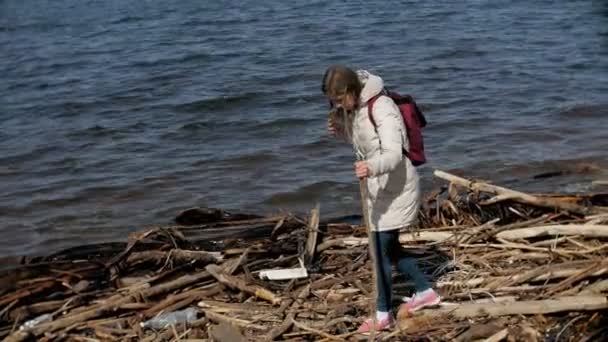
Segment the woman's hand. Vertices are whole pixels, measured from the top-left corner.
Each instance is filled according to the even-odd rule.
[[[331,136],[337,136],[338,134],[338,129],[335,120],[332,116],[329,116],[327,126],[328,131]]]
[[[355,173],[358,178],[361,179],[369,177],[371,173],[369,167],[368,163],[365,161],[358,161],[354,163]]]
[[[339,115],[338,110],[334,109],[329,113],[328,117],[327,128],[330,135],[335,136],[341,135],[343,134],[342,129],[339,124],[337,116]]]

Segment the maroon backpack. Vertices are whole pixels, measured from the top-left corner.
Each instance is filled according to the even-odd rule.
[[[427,123],[425,118],[413,99],[410,95],[401,95],[395,92],[385,91],[373,97],[367,102],[369,118],[374,127],[378,128],[372,114],[372,107],[376,100],[381,96],[387,96],[392,99],[399,109],[406,128],[409,145],[409,152],[403,148],[403,154],[408,157],[414,166],[423,165],[426,161],[424,150],[423,139],[421,130]]]

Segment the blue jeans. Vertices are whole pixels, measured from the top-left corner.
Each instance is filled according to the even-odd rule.
[[[410,277],[414,282],[416,291],[421,292],[430,288],[430,284],[418,267],[416,260],[405,251],[398,242],[399,229],[389,231],[373,232],[373,241],[375,244],[375,248],[377,291],[377,310],[385,312],[391,311],[392,289],[392,265],[396,264],[398,270],[402,273]]]

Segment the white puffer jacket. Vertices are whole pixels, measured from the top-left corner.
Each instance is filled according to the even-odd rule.
[[[409,159],[402,154],[402,147],[408,149],[409,145],[403,120],[396,104],[388,97],[382,96],[377,99],[373,106],[373,114],[377,127],[375,129],[368,115],[367,101],[384,90],[384,84],[381,78],[366,71],[357,71],[358,75],[363,87],[360,97],[358,109],[342,120],[346,140],[352,143],[359,158],[367,161],[371,170],[371,176],[367,180],[368,192],[368,204],[371,229],[375,231],[385,231],[402,228],[415,223],[420,200],[418,172]]]

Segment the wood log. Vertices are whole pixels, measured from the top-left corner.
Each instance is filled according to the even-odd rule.
[[[581,267],[587,267],[593,263],[579,263],[575,265],[577,266],[556,264],[549,268],[544,268],[539,272],[535,269],[528,271],[536,274],[532,277],[530,277],[528,272],[521,273],[517,273],[509,277],[486,277],[474,278],[463,281],[441,281],[437,282],[437,287],[441,288],[455,286],[455,287],[474,288],[483,284],[494,284],[497,282],[501,282],[493,288],[487,287],[488,291],[494,291],[495,288],[514,285],[512,284],[520,284],[523,280],[527,282],[534,282],[550,280],[561,278],[566,278],[577,274],[581,271]],[[603,267],[587,276],[591,277],[603,275],[608,273],[608,267]]]
[[[268,290],[256,285],[249,285],[244,281],[236,277],[227,275],[228,274],[223,273],[221,267],[217,265],[209,265],[206,267],[206,271],[223,284],[231,288],[236,289],[248,293],[264,300],[268,301],[274,305],[277,305],[281,303],[281,298],[277,297],[275,294]]]
[[[402,244],[406,244],[416,242],[442,242],[465,235],[461,233],[441,232],[418,231],[416,232],[407,232],[399,234],[399,242]],[[318,246],[317,250],[322,251],[332,247],[350,247],[363,246],[368,244],[368,238],[359,238],[350,236],[336,239],[330,239],[323,242]]]
[[[508,240],[525,239],[534,237],[551,236],[557,235],[566,236],[564,235],[570,236],[575,235],[589,237],[608,237],[608,225],[578,225],[574,224],[572,225],[554,225],[526,228],[504,231],[497,234],[496,237]]]
[[[464,304],[451,308],[443,308],[432,310],[422,310],[419,314],[434,316],[448,315],[458,318],[493,317],[512,315],[523,315],[546,314],[567,311],[587,311],[600,310],[608,308],[608,301],[606,296],[578,296],[562,297],[554,299],[537,300],[475,304]]]
[[[594,209],[586,207],[552,198],[542,198],[525,193],[498,186],[492,185],[487,183],[471,181],[439,170],[435,170],[434,175],[439,178],[443,179],[463,187],[476,191],[481,191],[491,193],[500,197],[492,203],[496,203],[499,200],[509,199],[523,203],[547,208],[563,210],[578,214],[585,215],[594,212]]]

